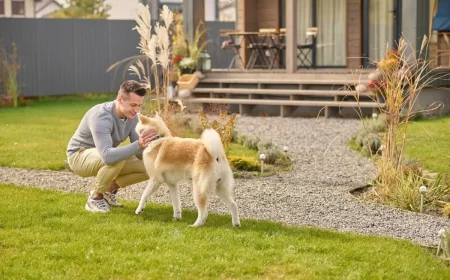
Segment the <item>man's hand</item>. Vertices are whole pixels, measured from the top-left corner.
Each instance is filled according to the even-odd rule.
[[[157,136],[157,132],[154,130],[150,130],[142,133],[139,137],[139,138],[138,142],[141,148],[141,149],[145,149],[152,140]]]

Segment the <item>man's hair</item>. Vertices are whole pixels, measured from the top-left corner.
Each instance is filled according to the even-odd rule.
[[[132,80],[128,80],[124,82],[123,82],[120,87],[119,94],[123,94],[127,96],[129,96],[131,92],[135,93],[140,96],[145,96],[146,92],[146,90],[144,86],[140,83],[136,81]]]

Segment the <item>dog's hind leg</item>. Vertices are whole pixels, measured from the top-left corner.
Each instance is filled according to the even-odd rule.
[[[222,201],[226,204],[230,211],[232,216],[232,223],[234,227],[240,227],[240,221],[238,213],[238,209],[237,205],[232,196],[231,190],[231,186],[225,185],[228,182],[222,182],[217,185],[216,189],[216,193],[221,201]]]
[[[173,207],[174,214],[173,215],[174,220],[181,220],[182,216],[181,215],[181,201],[179,192],[178,188],[176,184],[168,184],[169,189],[170,191]]]
[[[140,202],[138,207],[135,212],[137,214],[141,214],[143,211],[144,210],[147,199],[157,190],[161,184],[162,183],[153,179],[150,179],[147,186],[141,196]]]
[[[190,226],[197,227],[202,226],[205,222],[208,214],[207,211],[207,197],[206,188],[203,188],[198,182],[194,182],[193,192],[194,200],[195,203],[198,210],[198,215],[197,219],[193,225]]]

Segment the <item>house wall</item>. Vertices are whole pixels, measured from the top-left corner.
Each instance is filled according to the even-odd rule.
[[[35,16],[34,9],[34,0],[25,0],[25,14],[24,16],[12,15],[12,0],[4,0],[5,2],[5,13],[4,17],[21,17],[32,18]]]
[[[35,5],[35,17],[38,18],[46,18],[52,13],[61,10],[62,7],[53,1],[51,0],[41,0],[40,2],[36,2]]]
[[[347,68],[354,69],[359,68],[362,64],[362,24],[361,20],[362,6],[362,0],[347,0],[347,20],[346,24],[347,32],[347,44],[346,48],[347,64]]]
[[[135,19],[137,15],[137,8],[139,0],[106,0],[105,3],[111,6],[108,19],[118,20],[131,19]]]

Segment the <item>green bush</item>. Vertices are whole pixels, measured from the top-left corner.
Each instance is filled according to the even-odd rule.
[[[229,161],[231,165],[234,170],[249,171],[260,171],[261,167],[258,161],[254,158],[249,157],[245,157],[229,156]]]
[[[265,140],[261,140],[261,142],[260,140],[258,144],[257,142],[257,147],[258,151],[266,150],[272,148],[273,145],[271,141]]]
[[[258,149],[257,145],[259,141],[259,138],[251,137],[246,137],[246,138],[243,143],[243,146],[247,148],[256,150]]]

